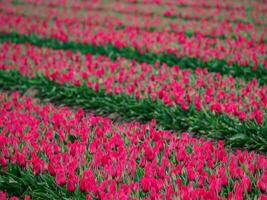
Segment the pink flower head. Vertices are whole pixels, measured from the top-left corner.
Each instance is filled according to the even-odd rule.
[[[19,198],[15,196],[13,196],[9,198],[11,199],[9,200],[19,200]]]
[[[24,200],[31,200],[31,199],[30,195],[25,195]]]
[[[143,179],[142,177],[140,181],[142,189],[144,192],[148,192],[149,191],[151,186],[151,182],[150,178],[143,177]]]
[[[66,184],[66,177],[64,169],[61,169],[57,171],[56,174],[56,179],[55,179],[57,184],[61,186]]]
[[[0,199],[2,200],[6,200],[7,198],[7,193],[2,191],[0,191]]]

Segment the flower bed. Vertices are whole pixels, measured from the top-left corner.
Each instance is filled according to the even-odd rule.
[[[71,83],[78,86],[85,84],[96,91],[105,90],[107,94],[111,93],[116,94],[125,93],[129,95],[133,95],[138,99],[150,98],[151,100],[160,99],[167,105],[172,106],[179,105],[182,109],[187,110],[192,106],[197,110],[210,110],[219,113],[225,113],[231,116],[235,116],[241,120],[256,119],[260,126],[267,107],[267,86],[258,87],[256,79],[248,83],[242,81],[231,77],[212,74],[198,67],[194,73],[190,70],[181,70],[178,66],[168,67],[165,65],[152,66],[145,63],[140,64],[123,58],[119,58],[113,61],[106,56],[99,56],[95,57],[91,54],[84,55],[70,51],[55,50],[48,48],[42,48],[29,45],[25,45],[6,43],[0,44],[0,50],[3,52],[0,60],[1,64],[1,69],[14,69],[19,70],[21,74],[28,76],[33,76],[37,73],[45,74],[45,76],[62,84],[67,83]]]
[[[168,131],[155,130],[155,120],[142,126],[138,123],[122,124],[113,124],[110,119],[90,114],[85,114],[83,110],[73,111],[66,107],[56,107],[49,105],[39,105],[35,100],[21,96],[17,93],[13,93],[9,98],[6,94],[0,93],[1,105],[0,128],[1,172],[0,176],[2,180],[11,176],[20,177],[26,172],[32,177],[32,183],[39,175],[45,180],[53,180],[51,176],[55,177],[56,184],[66,189],[61,191],[63,197],[69,196],[86,195],[88,199],[96,198],[105,199],[115,198],[124,199],[135,199],[142,198],[153,199],[172,198],[176,197],[185,198],[241,199],[248,198],[256,198],[265,199],[267,191],[267,160],[265,156],[251,152],[237,150],[232,153],[226,152],[222,140],[216,144],[201,138],[197,139],[192,138],[185,133],[178,137]],[[1,186],[10,196],[14,195],[18,196],[22,195],[18,187],[19,182],[9,182],[2,184]],[[56,195],[58,191],[49,191],[35,194],[30,188],[28,194],[34,198],[43,195]],[[15,170],[13,166],[19,166],[20,174]],[[8,189],[11,183],[13,186],[13,190]],[[2,197],[7,194],[1,193]]]
[[[92,24],[88,25],[78,23],[66,24],[61,21],[51,21],[34,17],[12,16],[3,13],[0,18],[0,23],[1,25],[0,32],[4,33],[17,32],[21,34],[36,34],[39,36],[46,38],[54,38],[63,42],[72,41],[81,42],[97,46],[111,44],[119,49],[128,48],[136,51],[140,54],[154,54],[158,55],[162,54],[166,55],[166,61],[174,59],[179,60],[185,57],[198,60],[194,61],[196,66],[203,61],[209,63],[210,67],[226,68],[228,66],[226,65],[235,67],[240,66],[250,66],[254,71],[259,67],[262,71],[266,70],[267,61],[266,60],[266,44],[255,44],[241,37],[237,40],[230,39],[225,41],[214,38],[207,38],[200,35],[196,37],[187,38],[184,34],[172,33],[153,32],[142,30],[128,29],[116,30],[105,27]]]
[[[267,200],[267,57],[266,18],[267,8],[263,0],[247,1],[181,0],[177,1],[161,0],[143,0],[109,1],[97,0],[85,1],[55,0],[51,1],[43,0],[8,0],[0,3],[0,200],[66,199],[124,199],[167,199],[210,199],[233,200],[252,199]]]
[[[236,39],[241,37],[245,37],[248,40],[260,43],[266,43],[266,34],[264,31],[264,26],[254,26],[250,23],[233,23],[225,20],[223,21],[200,20],[200,19],[182,17],[174,19],[155,15],[156,16],[138,15],[134,13],[118,12],[111,10],[104,10],[101,8],[90,8],[90,12],[86,12],[86,9],[82,9],[74,10],[62,7],[56,7],[45,5],[40,5],[37,7],[33,4],[19,4],[17,5],[5,3],[0,6],[2,12],[14,15],[23,15],[24,17],[35,16],[41,18],[59,21],[63,21],[65,23],[73,23],[94,24],[104,26],[115,29],[131,28],[139,30],[156,31],[164,32],[183,33],[187,36],[190,37],[198,35],[203,35],[203,37],[224,39],[229,38]]]

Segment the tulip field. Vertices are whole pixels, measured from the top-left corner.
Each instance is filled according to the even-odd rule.
[[[0,200],[48,200],[103,200],[150,200],[241,200],[251,199],[267,200],[267,0],[222,0],[77,0],[0,0]]]

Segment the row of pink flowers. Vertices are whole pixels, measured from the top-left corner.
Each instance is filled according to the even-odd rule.
[[[226,0],[222,1],[204,0],[178,0],[174,1],[170,0],[123,0],[123,2],[132,3],[159,5],[169,6],[188,7],[197,7],[212,8],[216,8],[224,10],[231,10],[242,11],[246,10],[246,6],[258,11],[263,12],[267,10],[266,6],[263,1],[246,1],[244,5],[244,1],[236,1]],[[54,4],[52,5],[58,4],[62,5],[71,4],[70,2],[66,1],[64,3],[57,0],[51,4]],[[43,0],[38,0],[38,4],[39,3],[43,2]],[[34,2],[31,0],[27,0],[27,2]],[[120,2],[122,1],[120,0],[116,0]],[[95,1],[98,2],[100,1]]]
[[[246,1],[245,3],[242,1],[236,1],[234,2],[230,0],[221,1],[205,0],[178,0],[174,1],[170,0],[127,0],[117,0],[112,2],[119,4],[123,4],[131,6],[131,4],[141,5],[146,7],[149,11],[158,8],[162,9],[177,8],[177,9],[190,7],[195,8],[199,8],[216,9],[221,10],[225,12],[229,11],[234,10],[241,13],[245,12],[249,7],[251,12],[256,11],[263,13],[267,11],[267,7],[264,1]],[[102,0],[93,0],[89,2],[85,1],[57,0],[52,1],[38,0],[26,0],[22,2],[25,2],[35,4],[39,6],[44,4],[55,7],[64,7],[66,6],[72,9],[88,8],[92,8],[93,6],[97,6],[105,4],[107,5],[108,3]]]
[[[15,196],[12,196],[8,198],[8,194],[6,192],[0,191],[0,199],[3,200],[8,200],[6,199],[13,200],[19,200],[19,198]],[[24,200],[31,200],[31,199],[30,195],[25,195]]]
[[[96,9],[98,8],[111,9],[118,12],[127,13],[134,13],[142,15],[151,16],[155,15],[180,17],[188,19],[208,20],[219,23],[221,21],[232,21],[236,22],[241,21],[245,23],[251,23],[252,20],[255,20],[254,23],[262,25],[266,25],[266,21],[263,20],[266,16],[265,12],[261,12],[252,9],[249,13],[251,14],[248,19],[246,11],[223,10],[216,8],[210,8],[188,7],[183,7],[181,8],[173,6],[167,7],[154,6],[141,4],[127,4],[120,2],[116,2],[112,4],[103,4],[95,5],[92,7]]]
[[[133,13],[129,14],[125,13],[120,13],[120,17],[115,15],[114,11],[110,10],[99,11],[99,7],[97,10],[90,10],[90,12],[84,12],[84,9],[75,10],[65,9],[58,7],[51,7],[44,5],[40,5],[37,7],[34,5],[12,5],[14,4],[4,3],[0,4],[0,8],[5,13],[12,15],[37,16],[40,18],[53,19],[69,24],[76,23],[90,24],[107,26],[110,30],[122,25],[136,29],[142,29],[147,30],[154,28],[158,31],[164,32],[169,31],[177,33],[183,33],[187,31],[192,31],[197,34],[216,37],[221,36],[228,37],[228,38],[249,35],[249,40],[261,43],[263,42],[264,38],[267,39],[266,34],[264,31],[264,27],[260,26],[253,26],[253,24],[246,24],[240,23],[234,24],[226,21],[220,22],[213,22],[205,20],[191,20],[175,19],[175,20],[156,15],[156,16],[137,15]]]
[[[96,3],[86,2],[80,3],[75,7],[71,7],[73,11],[82,10],[102,10],[106,11],[110,10],[121,13],[126,13],[131,14],[135,13],[144,16],[153,16],[155,15],[163,17],[164,16],[168,16],[181,17],[190,20],[194,19],[199,20],[207,20],[219,23],[222,21],[235,22],[252,23],[250,24],[266,25],[265,19],[267,15],[265,11],[259,12],[258,10],[252,9],[248,11],[246,10],[227,10],[216,8],[187,7],[180,8],[175,6],[163,6],[144,4],[130,4],[122,2],[110,2],[106,3],[100,2]],[[69,5],[56,5],[45,2],[42,4],[38,4],[39,7],[45,5],[50,7],[65,8],[69,8]],[[247,16],[249,11],[249,17]],[[35,3],[31,5],[36,5]]]
[[[156,122],[152,120],[150,124],[131,123],[125,124],[115,124],[108,118],[86,114],[83,110],[73,111],[66,107],[55,107],[49,104],[45,105],[37,104],[33,99],[21,96],[15,92],[11,96],[1,93],[0,98],[0,109],[1,113],[0,120],[0,168],[4,173],[8,163],[16,164],[23,168],[32,168],[35,174],[47,172],[54,176],[57,184],[72,192],[79,190],[86,193],[88,199],[92,199],[91,194],[101,199],[140,199],[140,192],[148,193],[146,199],[171,199],[177,197],[184,199],[245,199],[255,196],[262,200],[267,198],[267,160],[266,156],[251,152],[237,150],[230,154],[225,150],[222,140],[216,144],[202,138],[198,139],[192,138],[185,132],[179,137],[175,134],[168,131],[159,130],[155,129]],[[2,191],[1,195],[6,195]]]
[[[17,69],[23,74],[29,76],[34,76],[36,72],[42,73],[46,76],[62,84],[66,83],[71,83],[77,85],[85,84],[96,91],[103,89],[108,93],[112,93],[116,94],[123,93],[133,95],[137,98],[145,98],[160,99],[169,106],[178,105],[185,110],[194,105],[197,110],[206,109],[219,113],[225,113],[231,116],[235,116],[242,120],[254,119],[261,125],[266,114],[267,102],[267,86],[258,87],[256,78],[248,84],[241,80],[236,80],[232,77],[209,73],[206,69],[197,68],[194,74],[192,70],[182,70],[177,66],[168,67],[164,63],[161,67],[158,63],[154,66],[144,63],[139,64],[134,61],[130,61],[123,58],[119,58],[114,61],[110,60],[107,56],[101,56],[95,57],[89,54],[84,55],[67,51],[36,47],[31,45],[12,44],[7,42],[0,45],[0,69]]]
[[[241,37],[238,38],[238,40],[228,39],[224,41],[216,38],[207,38],[200,35],[190,38],[187,37],[183,34],[159,32],[151,32],[143,30],[130,29],[114,30],[102,26],[82,24],[78,23],[66,24],[60,21],[52,21],[33,17],[13,16],[2,14],[0,17],[0,32],[10,32],[14,31],[23,34],[29,34],[34,33],[40,36],[56,38],[62,41],[73,40],[79,42],[89,43],[95,45],[105,45],[110,43],[119,48],[125,47],[134,48],[141,52],[147,52],[160,53],[165,52],[174,54],[179,57],[195,57],[207,61],[211,59],[226,59],[229,64],[236,62],[241,65],[246,66],[251,64],[255,70],[260,65],[267,67],[267,59],[265,55],[267,54],[266,44],[256,44]]]

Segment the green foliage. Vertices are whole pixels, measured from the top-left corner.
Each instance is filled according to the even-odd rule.
[[[58,103],[62,105],[73,106],[79,106],[85,109],[94,110],[96,114],[107,114],[116,113],[127,119],[134,118],[143,122],[147,122],[154,118],[156,119],[157,123],[161,128],[179,131],[185,131],[215,139],[223,139],[225,143],[231,146],[251,149],[259,151],[267,151],[267,119],[265,114],[261,127],[254,120],[246,121],[242,121],[236,118],[223,114],[217,114],[208,110],[197,111],[192,104],[188,110],[184,110],[179,106],[167,106],[160,100],[143,99],[138,100],[133,96],[123,94],[106,94],[104,90],[97,92],[89,88],[85,85],[78,87],[71,84],[67,84],[61,85],[51,80],[40,74],[32,78],[21,75],[18,71],[12,70],[0,70],[0,88],[3,90],[18,90],[23,93],[30,89],[35,89],[37,92],[36,97],[43,99],[44,101]]]
[[[194,36],[194,30],[190,29],[189,29],[185,31],[185,35],[190,38],[193,36]]]
[[[66,187],[58,186],[55,181],[55,178],[47,173],[35,175],[31,169],[23,169],[13,164],[9,164],[5,173],[0,170],[0,185],[1,191],[7,192],[9,196],[14,196],[21,197],[22,200],[25,195],[30,195],[31,199],[42,200],[52,199],[54,200],[85,199],[85,193],[80,192],[78,188],[72,193],[67,191]]]

